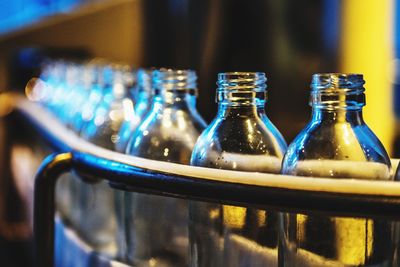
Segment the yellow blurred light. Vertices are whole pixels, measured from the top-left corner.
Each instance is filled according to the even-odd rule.
[[[340,58],[340,66],[341,72],[362,73],[366,81],[366,94],[367,104],[364,110],[364,114],[365,120],[385,146],[390,154],[392,150],[392,144],[394,133],[394,116],[392,106],[392,86],[391,82],[393,74],[393,49],[392,44],[393,26],[393,0],[384,1],[370,0],[347,0],[343,2],[342,32]]]
[[[336,238],[337,256],[340,262],[350,265],[355,266],[359,266],[365,264],[367,259],[371,256],[372,251],[373,239],[373,221],[365,219],[345,218],[334,218],[336,233]]]
[[[14,103],[17,97],[15,95],[8,93],[0,93],[0,117],[2,117],[8,115],[13,109]]]
[[[258,227],[263,227],[267,226],[267,215],[266,211],[262,210],[258,210],[257,213],[257,223]]]
[[[223,205],[223,217],[224,225],[228,226],[230,228],[236,229],[240,229],[244,226],[245,222],[246,214],[246,208],[242,207]]]
[[[219,207],[217,208],[211,209],[209,212],[209,218],[214,220],[215,219],[219,218],[220,216],[220,211]]]
[[[301,214],[296,214],[297,232],[297,240],[298,240],[300,244],[306,241],[306,223],[307,225],[308,216]]]

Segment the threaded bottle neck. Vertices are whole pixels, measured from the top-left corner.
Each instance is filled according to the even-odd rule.
[[[197,93],[197,82],[196,84],[197,76],[194,70],[190,70],[159,69],[152,72],[152,84],[154,95],[153,101],[169,105],[173,105],[177,104],[182,105],[195,106],[195,104]]]
[[[231,105],[235,106],[248,105],[264,106],[266,99],[266,78],[265,73],[259,72],[229,72],[227,73],[220,73],[219,72],[217,86],[218,84],[216,100],[219,103]]]
[[[196,90],[197,85],[196,80],[197,82],[197,76],[195,72],[196,71],[188,70],[161,69],[157,70],[154,70],[152,74],[152,81],[155,92],[162,91],[177,91]]]
[[[328,110],[346,109],[351,110],[360,110],[365,104],[364,84],[363,75],[359,74],[329,73],[322,73],[312,75],[310,101],[310,105],[314,108]]]

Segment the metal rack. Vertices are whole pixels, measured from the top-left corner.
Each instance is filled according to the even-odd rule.
[[[135,191],[195,200],[200,200],[242,206],[248,206],[283,211],[293,211],[305,213],[324,213],[356,217],[380,216],[400,219],[400,183],[392,182],[355,180],[351,179],[307,178],[278,175],[210,169],[144,159],[113,152],[93,145],[81,139],[67,129],[50,114],[38,105],[30,102],[21,96],[3,95],[3,102],[8,104],[11,111],[8,116],[13,116],[26,122],[39,133],[40,137],[49,142],[57,153],[48,156],[41,166],[36,176],[34,198],[34,225],[36,266],[47,267],[53,266],[54,243],[55,187],[57,180],[62,173],[69,171],[78,172],[82,180],[89,183],[99,179],[107,180],[112,188],[119,190]],[[397,168],[398,160],[393,160],[393,166]]]

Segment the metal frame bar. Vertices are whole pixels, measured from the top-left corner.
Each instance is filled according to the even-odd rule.
[[[50,154],[42,164],[36,176],[34,194],[34,232],[35,266],[40,267],[52,267],[54,259],[54,227],[55,205],[55,186],[57,181],[61,174],[65,173],[71,169],[72,153]]]
[[[383,216],[387,218],[400,218],[400,198],[343,195],[331,194],[324,192],[298,192],[298,190],[284,190],[271,187],[264,187],[196,179],[195,177],[189,177],[159,173],[154,173],[122,163],[108,159],[77,151],[67,153],[49,155],[40,168],[36,176],[34,198],[34,230],[36,266],[41,267],[53,267],[54,247],[55,187],[58,179],[62,173],[69,171],[76,171],[82,180],[88,182],[93,182],[93,179],[103,179],[108,181],[114,189],[141,192],[181,198],[243,206],[250,206],[263,209],[309,213],[317,212],[336,215],[357,217]]]

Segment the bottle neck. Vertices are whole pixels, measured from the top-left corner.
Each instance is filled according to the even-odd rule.
[[[363,124],[362,107],[365,105],[364,82],[362,75],[358,74],[328,73],[323,74],[314,74],[311,85],[310,104],[312,107],[312,118],[314,122],[346,122],[356,125]]]
[[[258,113],[264,113],[264,107],[266,100],[266,79],[264,73],[244,72],[234,72],[232,73],[220,73],[218,76],[216,101],[218,102],[219,110],[219,115],[228,116],[233,112],[235,116],[245,116],[256,117]]]
[[[195,108],[195,103],[197,91],[196,81],[197,77],[194,71],[187,70],[160,69],[152,72],[152,82],[154,95],[153,102],[158,106],[169,107],[173,107],[179,109],[190,109]]]
[[[219,102],[221,103],[218,103],[218,113],[217,115],[221,117],[248,117],[252,118],[259,117],[266,115],[264,105],[257,104],[247,105],[240,105],[223,102]]]
[[[153,98],[153,104],[158,105],[156,106],[166,108],[185,109],[195,109],[196,101],[196,96],[194,92],[184,91],[162,91],[160,92],[156,92]]]
[[[312,107],[312,121],[319,123],[349,123],[353,125],[360,125],[364,124],[364,122],[361,108],[357,109],[349,109],[351,110],[343,109],[337,109],[331,110],[318,107]]]

